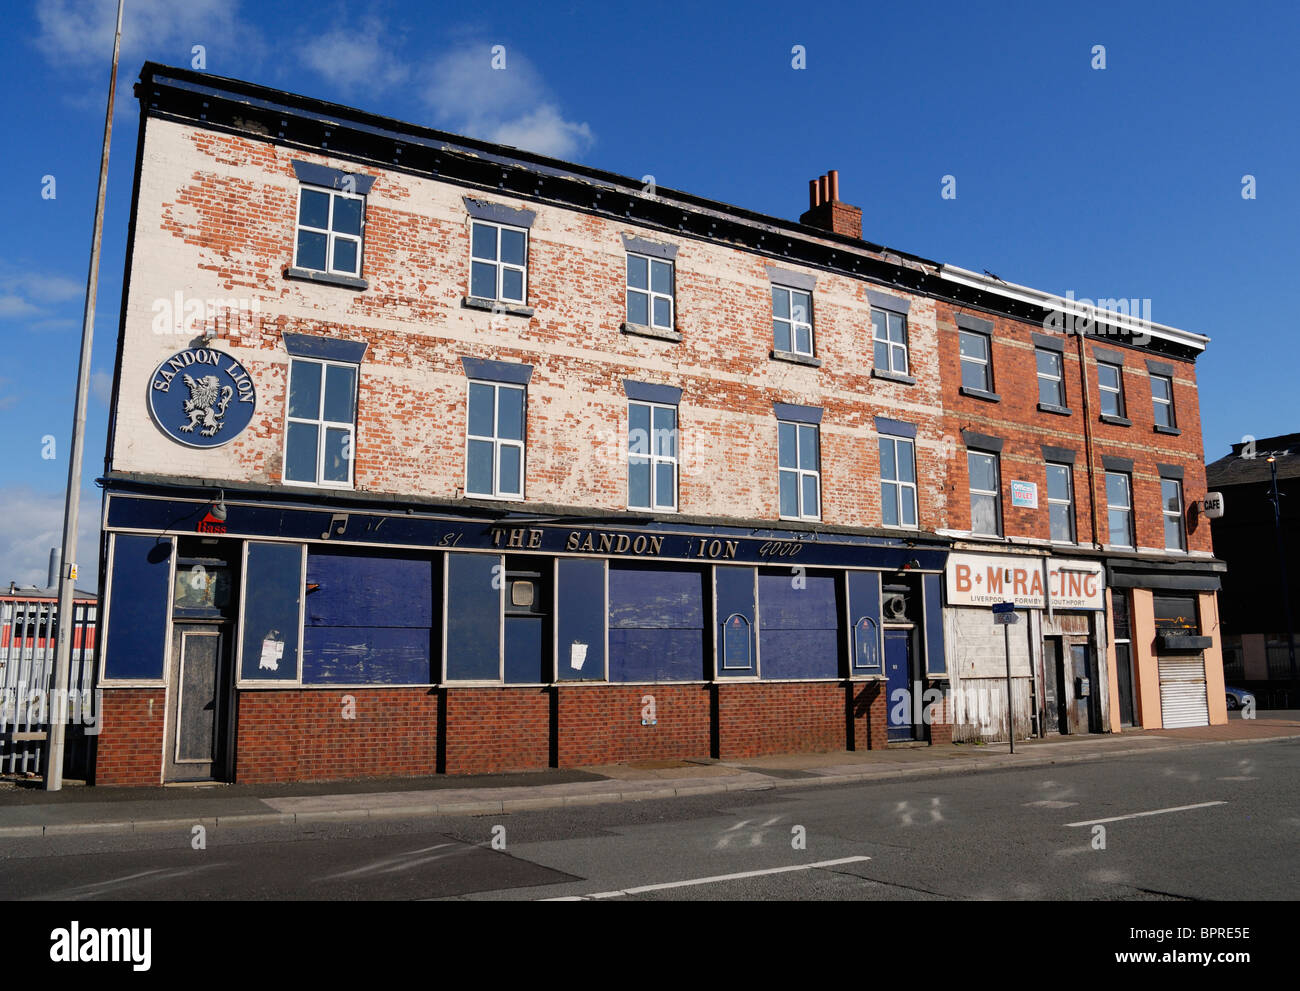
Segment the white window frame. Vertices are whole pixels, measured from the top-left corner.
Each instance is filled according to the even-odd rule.
[[[1126,534],[1128,542],[1124,544],[1118,544],[1110,543],[1110,546],[1129,549],[1136,548],[1136,538],[1134,522],[1132,480],[1130,473],[1116,471],[1106,471],[1107,521],[1107,542],[1111,540],[1110,512],[1124,512],[1126,517]],[[1119,477],[1124,480],[1128,504],[1116,506],[1111,503],[1109,479],[1112,475]]]
[[[778,507],[778,516],[782,519],[812,520],[819,521],[822,517],[822,497],[820,487],[820,472],[821,454],[820,425],[791,420],[778,420],[778,485],[777,489]],[[780,505],[780,475],[784,473],[794,474],[796,482],[796,493],[798,505],[798,516],[789,516],[781,514]],[[800,469],[800,427],[812,428],[817,438],[817,469]],[[780,466],[780,423],[787,423],[795,427],[794,469]],[[806,475],[816,479],[818,510],[816,514],[804,513],[803,480]]]
[[[959,373],[963,373],[960,377],[964,386],[964,366],[968,363],[982,367],[984,385],[966,388],[976,388],[984,392],[992,393],[994,389],[991,355],[991,335],[976,331],[959,329]],[[966,355],[961,352],[961,340],[966,337],[982,341],[986,357],[982,358]]]
[[[1074,466],[1068,463],[1047,461],[1046,466],[1046,482],[1045,486],[1047,494],[1049,534],[1049,539],[1054,543],[1077,544],[1077,532],[1073,474]],[[1067,507],[1069,524],[1069,537],[1063,541],[1052,534],[1051,509],[1053,505],[1063,505]],[[1051,471],[1054,467],[1064,470],[1067,488],[1067,496],[1065,500],[1053,498],[1051,494]]]
[[[631,323],[630,300],[633,292],[647,297],[647,326],[665,330],[673,330],[675,326],[675,260],[658,258],[636,252],[627,252],[628,258],[639,258],[647,261],[647,289],[631,286],[629,269],[625,260],[625,286],[627,293],[627,313]],[[666,294],[653,290],[654,281],[653,272],[655,264],[669,267],[671,292]],[[667,300],[669,308],[669,319],[667,325],[654,322],[654,304],[657,298]]]
[[[773,323],[783,323],[789,325],[790,345],[789,353],[813,357],[815,352],[813,317],[813,295],[811,291],[773,283],[771,289],[775,292],[785,292],[788,305],[789,318],[777,317],[775,305],[773,308]],[[808,320],[795,320],[795,306],[793,297],[796,292],[806,296],[808,300]],[[798,345],[797,330],[801,327],[807,327],[809,347],[806,351],[799,349]],[[776,349],[775,332],[773,338],[773,348]]]
[[[883,459],[880,471],[881,497],[881,526],[895,527],[903,529],[919,529],[919,511],[917,482],[903,482],[900,477],[886,478],[883,472]],[[893,442],[894,448],[895,476],[902,475],[898,470],[899,458],[899,445],[905,444],[909,447],[913,479],[917,478],[916,469],[915,444],[914,439],[883,433],[879,435],[879,442]],[[894,524],[886,523],[884,511],[885,484],[895,485],[897,494],[895,505],[899,522]],[[903,522],[902,502],[905,490],[909,489],[914,521],[911,525]]]
[[[298,193],[297,210],[295,217],[294,252],[294,267],[310,271],[317,271],[354,277],[359,277],[363,267],[363,253],[366,222],[366,211],[365,196],[354,194],[301,182]],[[325,235],[327,239],[326,269],[311,268],[302,264],[298,256],[298,234],[301,231]],[[305,191],[318,192],[330,196],[329,207],[328,228],[324,229],[301,223],[302,198]],[[359,201],[361,205],[360,234],[355,235],[333,231],[335,201],[339,199],[350,199]],[[355,270],[347,270],[334,267],[335,245],[338,240],[352,241],[357,245]]]
[[[627,453],[628,471],[627,485],[628,497],[627,508],[655,512],[676,512],[678,508],[679,456],[660,455],[655,440],[654,413],[656,409],[671,410],[674,418],[673,441],[673,450],[678,452],[680,440],[679,411],[677,405],[639,400],[628,400],[628,407]],[[631,502],[631,462],[633,458],[650,462],[649,505],[636,505]],[[647,439],[649,453],[635,455],[632,451],[631,411],[633,406],[645,406],[649,412],[650,435]],[[657,503],[657,477],[660,464],[670,464],[673,472],[673,502],[667,505]]]
[[[493,301],[524,306],[528,298],[528,265],[531,253],[530,232],[529,228],[476,219],[471,220],[470,245],[471,252],[468,290],[472,298],[485,298],[474,296],[473,285],[473,266],[477,264],[494,266],[496,272],[494,296],[490,297]],[[524,264],[521,266],[501,260],[502,230],[511,230],[521,232],[524,237]],[[477,258],[474,254],[474,228],[478,226],[491,228],[495,231],[496,259]],[[505,270],[518,271],[521,275],[521,299],[506,298],[502,295]]]
[[[970,497],[979,496],[990,496],[994,499],[996,523],[995,532],[975,531],[975,515],[972,507],[970,523],[972,534],[983,536],[1001,536],[1004,528],[1003,510],[1000,487],[1001,483],[1000,466],[1000,455],[994,452],[978,450],[968,450],[968,492]],[[991,459],[994,476],[994,490],[976,489],[973,484],[973,473],[970,469],[971,459],[976,457]]]
[[[282,447],[282,477],[284,484],[320,488],[352,489],[355,481],[357,400],[359,395],[360,367],[356,363],[319,358],[291,356],[285,399],[285,426]],[[287,477],[288,461],[289,425],[293,423],[311,424],[318,426],[316,461],[316,477],[314,481],[291,479]],[[290,415],[290,398],[292,394],[293,370],[297,364],[310,364],[319,366],[320,392],[317,418]],[[353,376],[353,388],[351,400],[352,422],[324,420],[325,393],[329,366],[336,366],[352,370]],[[326,446],[326,430],[346,428],[348,432],[347,445],[352,454],[348,459],[348,478],[346,482],[323,480],[323,468]]]
[[[1161,486],[1161,506],[1165,551],[1187,552],[1187,539],[1185,523],[1185,507],[1183,495],[1183,487],[1181,479],[1160,477]],[[1169,511],[1165,497],[1164,488],[1166,484],[1172,484],[1176,489],[1178,500],[1178,506],[1176,511]],[[1179,544],[1175,547],[1169,546],[1167,525],[1172,518],[1178,526]]]
[[[1154,388],[1152,388],[1153,416],[1157,425],[1171,430],[1177,427],[1173,397],[1173,377],[1153,373],[1150,377],[1153,382],[1157,380],[1163,382],[1168,392],[1168,399],[1157,396]],[[1159,406],[1166,406],[1168,415],[1168,423],[1160,424],[1156,411]]]
[[[1035,348],[1035,364],[1039,386],[1039,403],[1043,402],[1041,392],[1041,382],[1045,380],[1056,384],[1055,391],[1056,401],[1043,404],[1062,408],[1066,408],[1066,399],[1064,383],[1064,367],[1063,354],[1052,349],[1042,348]],[[1040,354],[1054,358],[1058,370],[1056,374],[1045,374],[1038,366],[1038,358]]]
[[[873,333],[873,364],[874,362],[874,343],[882,343],[886,345],[886,353],[889,358],[888,367],[878,370],[894,374],[909,375],[910,364],[908,315],[881,307],[872,307],[871,314]],[[891,317],[897,317],[901,322],[903,339],[901,343],[890,340],[888,336],[888,325]],[[879,336],[880,328],[876,327],[876,314],[881,315],[885,333],[884,337]],[[896,350],[902,354],[902,369],[895,366]]]
[[[467,384],[466,398],[465,481],[465,493],[467,497],[515,501],[523,501],[526,489],[526,443],[528,419],[527,396],[527,387],[523,385],[479,379],[470,379]],[[522,394],[523,425],[522,429],[523,439],[518,441],[499,437],[499,392],[504,389],[514,389]],[[493,446],[492,457],[492,494],[469,490],[470,458],[470,441],[490,442]],[[474,385],[493,388],[493,436],[471,435],[469,413],[470,395]],[[500,488],[501,470],[501,451],[502,447],[515,447],[520,453],[519,493],[504,493]]]
[[[1126,414],[1125,409],[1123,383],[1123,366],[1103,361],[1098,361],[1098,382],[1099,398],[1102,408],[1102,414],[1123,418]],[[1117,386],[1113,387],[1102,383],[1101,370],[1104,367],[1115,370]],[[1105,410],[1104,395],[1108,393],[1115,395],[1116,412],[1112,413]]]

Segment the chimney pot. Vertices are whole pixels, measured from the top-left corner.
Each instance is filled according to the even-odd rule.
[[[838,189],[838,170],[831,170],[829,173],[830,193],[829,198],[831,202],[836,202],[839,200]]]
[[[819,190],[819,183],[817,179],[809,180],[809,198],[810,210],[820,205]]]

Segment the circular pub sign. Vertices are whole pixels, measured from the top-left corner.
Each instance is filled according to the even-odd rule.
[[[222,352],[206,348],[196,348],[179,352],[162,362],[153,375],[149,390],[149,403],[152,416],[161,430],[174,440],[191,447],[214,448],[229,442],[239,435],[251,421],[256,403],[252,378],[237,360]]]

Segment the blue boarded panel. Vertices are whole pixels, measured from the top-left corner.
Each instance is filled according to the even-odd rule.
[[[807,572],[793,575],[788,568],[775,572],[759,571],[759,645],[763,678],[769,679],[812,678],[833,678],[840,676],[840,609],[835,574]]]
[[[536,684],[548,681],[545,662],[550,653],[544,641],[546,630],[545,617],[510,615],[505,618],[505,638],[504,679],[506,684]]]
[[[925,650],[927,674],[933,677],[947,675],[944,641],[942,611],[942,587],[941,576],[937,574],[925,574],[923,578],[924,600],[924,610]]]
[[[755,640],[753,630],[755,611],[755,569],[750,567],[717,566],[714,570],[716,605],[716,641],[717,645],[716,672],[719,677],[736,676],[753,676],[757,674]]]
[[[304,589],[302,545],[293,544],[249,542],[241,596],[243,604],[241,679],[264,681],[297,681],[299,673],[299,636],[301,599]]]
[[[853,571],[848,573],[848,617],[851,625],[852,674],[881,674],[883,670],[882,664],[881,629],[881,573]]]
[[[609,566],[609,624],[610,630],[609,681],[674,681],[701,680],[704,676],[705,584],[703,571],[679,567],[646,565],[627,567],[611,562]]]
[[[558,599],[556,616],[558,653],[556,660],[557,680],[603,680],[605,676],[605,560],[589,560],[574,558],[558,558],[557,563]],[[581,650],[574,651],[574,644],[585,647],[585,657]]]
[[[499,681],[501,677],[501,651],[502,589],[504,573],[502,560],[498,555],[449,553],[447,557],[446,622],[446,677],[448,681],[467,680]]]
[[[303,661],[303,682],[309,684],[428,684],[434,681],[436,636],[433,627],[433,600],[440,587],[435,574],[441,560],[436,557],[391,554],[335,548],[312,547],[308,553]]]
[[[165,652],[169,618],[168,611],[172,549],[172,541],[151,536],[119,534],[114,536],[113,562],[107,616],[108,629],[104,649],[104,675],[106,679],[137,680],[160,680],[164,678]]]
[[[304,682],[314,684],[427,684],[431,682],[431,631],[426,628],[402,627],[343,627],[309,626],[304,629]]]
[[[373,627],[433,627],[433,572],[436,562],[428,557],[421,558],[313,549],[308,555],[307,584],[314,587],[307,598],[306,625]]]

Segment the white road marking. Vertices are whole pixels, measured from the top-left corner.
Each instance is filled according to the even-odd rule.
[[[852,863],[869,861],[871,857],[859,855],[850,857],[805,864],[766,869],[671,882],[666,882],[586,895],[560,897],[542,900],[547,901],[577,901],[620,897],[653,891],[706,884],[829,867]]]
[[[1210,807],[1227,804],[1227,801],[1212,801],[1203,803],[1162,809],[1119,816],[1065,824],[1066,827],[1080,827],[1164,814],[1169,813]]]

